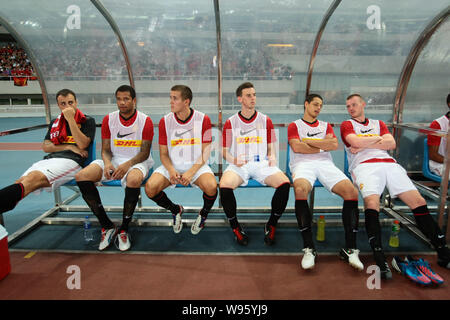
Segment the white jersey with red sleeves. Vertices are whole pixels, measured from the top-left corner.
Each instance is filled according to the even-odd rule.
[[[193,110],[193,114],[190,120],[185,123],[180,123],[176,118],[175,113],[170,113],[164,116],[164,120],[166,132],[168,153],[174,167],[178,170],[186,170],[192,167],[192,165],[202,156],[202,130],[205,114],[197,110]]]
[[[315,126],[308,125],[301,119],[294,121],[297,128],[299,137],[301,141],[310,140],[322,140],[326,137],[327,133],[328,123],[323,121],[317,120],[319,125]],[[327,160],[332,161],[332,158],[330,152],[325,152],[310,154],[296,153],[290,147],[290,162],[289,164],[292,169],[298,162],[308,161]]]
[[[361,151],[353,155],[350,151],[350,146],[344,141],[346,150],[350,173],[357,165],[364,162],[368,162],[373,159],[391,159],[395,161],[388,153],[386,150],[377,149],[373,148],[373,149],[368,148]],[[367,119],[369,124],[365,125],[354,120],[352,119],[348,120],[350,122],[356,135],[359,137],[380,136],[380,120]]]
[[[142,143],[142,133],[148,116],[137,110],[137,116],[133,124],[129,126],[124,126],[121,122],[119,112],[118,110],[109,114],[109,119],[108,124],[111,135],[111,151],[114,158],[120,159],[119,164],[136,156],[140,152]],[[151,153],[146,161],[153,163]]]
[[[267,157],[267,146],[268,142],[267,131],[267,116],[258,111],[256,117],[253,121],[248,123],[241,120],[238,113],[235,114],[229,118],[231,126],[231,131],[232,140],[228,150],[233,157],[238,157],[250,161],[261,161]]]

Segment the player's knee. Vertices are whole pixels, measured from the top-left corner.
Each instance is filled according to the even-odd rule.
[[[88,179],[88,175],[87,177],[86,172],[85,170],[81,170],[75,174],[75,180],[78,181],[87,181]]]
[[[379,209],[380,204],[380,200],[379,197],[367,197],[369,198],[365,198],[364,201],[365,209],[370,209],[378,211]]]
[[[346,188],[343,192],[343,196],[342,194],[343,199],[348,200],[353,200],[358,199],[358,193],[357,189],[353,186]]]
[[[136,178],[138,177],[132,177],[134,178],[127,179],[126,183],[127,187],[132,188],[138,188],[140,187],[142,183],[142,179]]]
[[[150,199],[154,197],[159,193],[157,189],[157,186],[155,185],[149,180],[145,185],[145,192],[146,194]]]
[[[296,198],[307,198],[309,193],[309,188],[306,187],[302,185],[296,185],[298,186],[294,186],[294,189]]]
[[[217,183],[214,178],[212,181],[208,181],[208,182],[205,186],[204,192],[209,195],[215,195],[217,192]]]

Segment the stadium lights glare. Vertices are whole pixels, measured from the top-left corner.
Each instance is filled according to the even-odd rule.
[[[267,44],[268,47],[294,47],[294,45],[292,44]]]

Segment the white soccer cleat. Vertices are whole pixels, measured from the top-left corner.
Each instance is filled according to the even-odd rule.
[[[316,252],[314,249],[308,248],[301,249],[304,253],[301,263],[302,268],[305,269],[310,269],[314,268],[315,262]]]
[[[193,224],[192,223],[191,232],[192,234],[196,235],[204,228],[205,224],[206,218],[203,217],[199,214]]]
[[[172,214],[173,218],[173,230],[176,234],[181,232],[182,228],[183,228],[182,217],[181,217],[184,210],[183,206],[179,205],[180,211],[176,214]]]
[[[99,250],[103,250],[107,248],[110,245],[117,233],[117,229],[115,228],[107,229],[103,229],[102,227],[102,231],[101,240],[99,244]]]
[[[118,235],[119,249],[120,251],[124,251],[128,250],[131,246],[130,238],[127,232],[123,230],[122,230],[120,234]]]
[[[347,249],[347,250],[342,248],[340,251],[340,255],[342,259],[346,260],[352,267],[360,271],[364,269],[364,265],[362,263],[359,258],[359,254],[360,250],[356,249]]]

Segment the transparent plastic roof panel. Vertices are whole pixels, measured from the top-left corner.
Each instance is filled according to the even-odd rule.
[[[448,1],[428,1],[424,2],[420,0],[402,1],[378,0],[363,0],[359,1],[342,1],[336,9],[325,28],[317,53],[312,78],[311,91],[324,94],[324,106],[334,111],[329,120],[339,122],[346,118],[345,103],[346,97],[352,93],[359,93],[366,99],[368,106],[366,113],[388,122],[392,122],[392,110],[399,77],[406,59],[417,38],[430,21],[442,10],[448,6]],[[448,43],[443,46],[448,47]]]
[[[61,0],[57,1],[45,0],[40,1],[26,0],[19,0],[0,5],[0,13],[3,18],[8,20],[10,24],[28,44],[44,77],[51,105],[56,106],[54,94],[64,87],[68,87],[76,93],[80,104],[97,103],[107,103],[113,96],[115,84],[129,81],[124,58],[116,36],[108,23],[102,15],[90,1]]]
[[[140,107],[150,108],[149,112],[155,112],[156,108],[163,112],[169,112],[169,98],[170,88],[176,84],[188,85],[193,91],[192,107],[217,114],[217,53],[216,30],[213,1],[203,0],[186,1],[182,0],[154,0],[120,1],[104,0],[102,2],[117,24],[125,41],[132,67]]]

